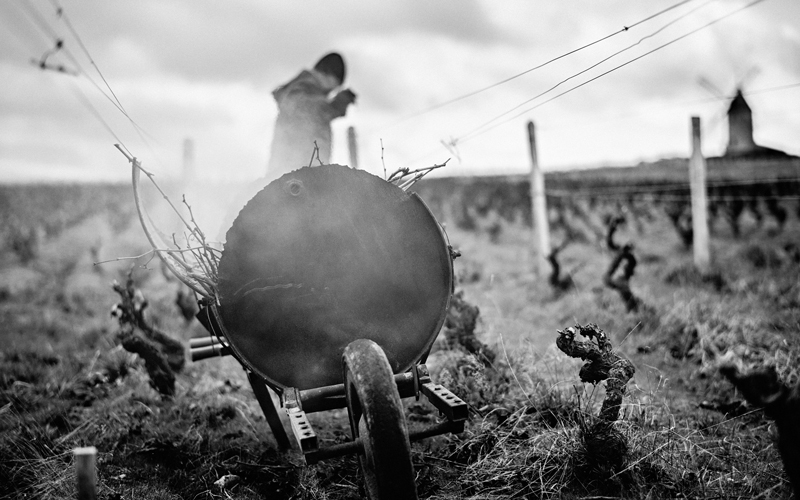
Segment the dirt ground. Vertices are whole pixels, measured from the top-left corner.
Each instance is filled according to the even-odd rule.
[[[665,217],[654,220],[639,231],[633,222],[622,227],[617,240],[634,242],[638,265],[630,287],[643,305],[637,312],[627,312],[618,294],[602,284],[612,255],[597,241],[570,244],[560,255],[562,268],[571,274],[575,286],[559,293],[533,272],[529,229],[487,217],[471,232],[447,226],[450,243],[464,254],[455,261],[458,291],[481,310],[476,335],[498,354],[492,366],[438,341],[429,362],[433,376],[471,404],[466,433],[429,439],[412,446],[420,498],[788,498],[791,490],[773,443],[775,428],[760,410],[747,407],[729,384],[716,373],[716,355],[730,350],[747,363],[771,363],[787,382],[797,381],[800,356],[800,263],[794,246],[800,239],[800,223],[793,215],[781,232],[773,222],[745,219],[738,239],[722,221],[715,221],[712,244],[714,271],[705,278],[692,270],[692,258]],[[182,498],[362,498],[363,492],[357,460],[352,456],[305,467],[300,452],[279,453],[241,367],[230,357],[190,363],[178,375],[175,397],[162,397],[150,385],[142,360],[120,347],[118,321],[109,314],[119,297],[111,287],[132,269],[135,282],[149,302],[148,319],[183,342],[205,333],[196,320],[185,321],[174,301],[181,286],[152,259],[114,260],[147,253],[148,245],[134,218],[121,222],[119,214],[99,212],[50,235],[41,234],[24,255],[7,236],[0,263],[0,498],[62,498],[74,495],[73,448],[96,446],[100,499]],[[614,470],[598,469],[587,454],[581,432],[591,423],[604,397],[603,385],[582,384],[578,378],[579,363],[555,349],[556,330],[593,322],[608,333],[615,348],[637,367],[616,426],[628,444],[624,464]],[[342,442],[350,436],[345,413],[338,411],[310,416],[325,443]],[[405,404],[409,422],[434,422],[438,417],[427,404],[412,399]],[[225,475],[237,476],[225,489],[214,484]]]

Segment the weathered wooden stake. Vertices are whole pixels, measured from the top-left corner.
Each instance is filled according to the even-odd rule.
[[[77,482],[77,496],[78,500],[95,500],[97,496],[96,491],[97,482],[96,475],[96,455],[97,451],[95,447],[84,447],[74,449],[76,478]]]
[[[350,167],[354,169],[359,169],[358,161],[358,157],[356,135],[354,127],[350,126],[348,129],[348,143],[350,163]]]
[[[183,181],[190,181],[194,179],[195,175],[195,166],[194,141],[190,138],[185,138],[183,144],[183,156],[182,175]]]
[[[707,208],[706,164],[702,151],[700,117],[694,116],[691,118],[692,130],[692,152],[690,160],[690,180],[692,215],[694,265],[702,273],[708,273],[710,266],[709,232]]]
[[[533,122],[529,121],[527,125],[530,146],[531,164],[531,176],[530,180],[532,207],[532,215],[534,238],[534,270],[540,276],[544,276],[547,272],[547,259],[550,252],[549,224],[548,222],[543,173],[539,166],[538,162],[535,135],[535,127]]]

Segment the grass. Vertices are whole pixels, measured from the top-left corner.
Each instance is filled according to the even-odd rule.
[[[762,412],[734,404],[742,398],[715,371],[714,354],[731,350],[747,362],[774,364],[783,378],[792,383],[800,377],[800,266],[784,248],[800,236],[800,223],[792,216],[782,234],[745,220],[738,240],[721,224],[713,236],[714,272],[703,278],[692,271],[691,260],[664,216],[646,226],[641,234],[629,225],[619,233],[618,241],[635,240],[638,265],[630,287],[648,306],[636,313],[627,313],[618,295],[602,286],[602,276],[612,256],[591,243],[572,244],[559,255],[563,268],[572,273],[576,288],[558,294],[532,272],[528,230],[488,215],[470,232],[448,225],[450,242],[464,254],[454,263],[467,301],[480,307],[479,337],[499,354],[489,368],[470,356],[438,347],[429,360],[432,375],[468,402],[471,417],[464,435],[433,438],[412,446],[420,498],[787,498],[791,491],[773,442],[774,430]],[[108,256],[139,255],[147,247],[137,226],[118,223],[119,209],[107,217],[96,214],[40,241],[36,257],[24,264],[10,251],[0,255],[0,341],[0,498],[65,498],[73,495],[72,448],[91,445],[98,447],[99,498],[243,498],[354,499],[362,496],[356,457],[341,458],[306,467],[298,453],[279,454],[241,368],[230,357],[189,364],[178,378],[176,397],[163,400],[149,385],[141,361],[120,348],[110,311],[117,298],[110,281],[123,279],[130,262],[114,262],[98,270],[90,265],[99,243],[89,235],[102,234],[101,253]],[[637,366],[615,428],[625,437],[629,452],[621,468],[600,467],[587,451],[581,432],[593,423],[604,396],[603,386],[582,385],[577,376],[580,363],[556,351],[554,344],[557,329],[593,321],[609,334],[615,349]],[[198,324],[185,324],[173,302],[179,286],[151,264],[150,268],[134,274],[150,303],[151,320],[183,341],[202,332]],[[324,442],[341,441],[350,436],[346,416],[341,411],[310,415]],[[409,425],[438,418],[429,406],[407,400]],[[228,473],[240,479],[225,492],[213,484]]]

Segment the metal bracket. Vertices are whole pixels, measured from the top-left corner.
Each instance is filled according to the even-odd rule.
[[[302,405],[301,401],[300,392],[298,389],[289,387],[285,390],[282,397],[282,406],[287,410],[296,408],[302,411]]]
[[[421,363],[414,366],[415,371],[416,371],[420,386],[425,385],[423,384],[432,382],[429,371],[425,363]]]
[[[310,423],[306,414],[302,410],[296,409],[287,409],[287,414],[289,418],[294,436],[302,452],[307,453],[318,450],[318,438]]]
[[[295,388],[289,388],[284,392],[283,399],[283,403],[292,428],[293,433],[300,449],[304,454],[307,453],[317,451],[319,447],[317,436],[310,423],[306,414],[303,410],[299,390]]]
[[[442,385],[429,382],[422,385],[422,391],[432,404],[444,414],[448,419],[453,421],[466,420],[468,416],[468,407],[466,403]]]

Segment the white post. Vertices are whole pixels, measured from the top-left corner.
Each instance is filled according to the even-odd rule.
[[[190,138],[185,138],[183,144],[183,156],[182,175],[182,179],[184,182],[188,182],[194,179],[195,174],[194,161],[194,141]]]
[[[97,484],[96,471],[96,455],[97,451],[95,447],[74,448],[75,465],[77,488],[77,496],[78,500],[96,500],[96,488]]]
[[[692,151],[690,161],[690,179],[692,214],[694,265],[702,273],[708,273],[710,266],[709,231],[707,210],[706,163],[702,153],[701,130],[700,118],[694,115],[691,119],[692,131]]]
[[[354,169],[359,169],[358,160],[356,136],[354,127],[350,126],[348,129],[348,143],[350,163],[350,167]]]
[[[530,180],[532,207],[532,216],[534,236],[534,270],[540,276],[544,276],[547,271],[547,258],[550,252],[549,224],[548,222],[543,173],[539,166],[538,162],[535,135],[535,127],[533,122],[529,121],[527,126],[530,146],[531,164],[531,175]]]

